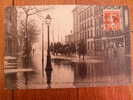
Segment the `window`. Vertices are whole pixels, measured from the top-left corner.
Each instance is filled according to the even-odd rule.
[[[91,29],[92,38],[93,37],[95,36],[93,32],[93,29]]]
[[[87,10],[87,19],[89,16],[89,7]]]
[[[90,31],[90,37],[92,38],[93,37],[92,28]]]
[[[88,39],[89,37],[89,30],[88,32]]]
[[[128,14],[128,10],[126,8],[125,13],[125,25],[128,26],[129,22],[128,23],[128,19],[129,21],[128,16],[129,18]]]
[[[87,18],[87,13],[86,12],[84,13],[85,19],[86,21]]]
[[[89,41],[88,43],[88,51],[89,49]]]
[[[82,18],[80,14],[80,23],[82,19]]]
[[[92,16],[92,9],[90,7],[90,16]]]
[[[90,19],[90,27],[92,27],[92,19]]]

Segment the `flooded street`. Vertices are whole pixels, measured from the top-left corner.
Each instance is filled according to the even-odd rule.
[[[5,19],[5,47],[4,62],[5,86],[8,89],[34,89],[57,88],[65,88],[86,87],[90,87],[118,85],[127,85],[131,83],[131,70],[131,61],[132,49],[131,34],[130,15],[128,6],[117,6],[87,5],[56,5],[40,6],[34,5],[36,6],[10,7],[6,8]]]
[[[46,73],[44,69],[44,76],[43,78],[42,71],[42,66],[41,61],[42,58],[40,53],[35,53],[32,58],[34,67],[33,66],[34,71],[32,72],[20,72],[8,74],[6,74],[6,78],[7,88],[20,89],[30,89],[35,88],[33,89],[44,88],[52,88],[52,87],[56,88],[63,87],[61,88],[68,87],[81,87],[90,86],[117,85],[122,85],[130,83],[131,79],[131,69],[130,58],[127,56],[116,57],[103,59],[99,59],[91,58],[87,59],[87,61],[81,61],[80,59],[75,61],[67,59],[63,59],[57,58],[56,57],[52,58],[52,68],[53,68],[52,72]],[[46,65],[46,51],[44,56],[45,60],[44,60]],[[46,66],[45,64],[44,67]]]

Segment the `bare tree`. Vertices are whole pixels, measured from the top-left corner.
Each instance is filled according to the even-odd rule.
[[[21,26],[23,26],[19,29],[21,29],[21,32],[24,36],[23,35],[24,39],[25,44],[24,42],[24,49],[23,47],[24,51],[24,56],[25,54],[24,59],[24,65],[25,67],[29,67],[29,62],[31,50],[33,48],[31,48],[33,43],[37,40],[36,39],[37,34],[36,29],[29,20],[29,17],[33,15],[36,15],[42,12],[44,12],[52,8],[47,8],[41,7],[43,8],[38,8],[34,6],[25,6],[23,7],[18,7],[24,12],[25,16],[25,19],[22,21]]]
[[[48,10],[52,8],[44,8],[44,7],[39,9],[39,8],[32,6],[23,6],[25,7],[20,7],[23,11],[25,15],[25,36],[26,34],[28,38],[27,30],[27,26],[29,17],[33,15],[36,15],[37,14]]]
[[[21,43],[25,45],[23,45],[23,55],[25,58],[24,62],[25,60],[24,64],[26,61],[27,63],[25,64],[30,63],[29,65],[32,64],[31,59],[31,53],[33,44],[37,42],[38,41],[39,31],[37,28],[37,26],[35,22],[33,20],[29,21],[27,25],[28,25],[27,30],[28,35],[28,39],[29,40],[25,41],[25,34],[24,36],[25,32],[25,26],[26,28],[25,23],[23,20],[22,20],[19,26],[19,31],[18,29],[19,35],[19,36],[21,39]],[[23,42],[24,40],[24,43]]]
[[[33,21],[35,20],[30,20],[27,25],[27,29],[28,37],[29,38],[28,41],[32,46],[36,41],[37,43],[39,33],[39,29],[38,31],[37,26],[35,22]],[[25,27],[25,22],[22,20],[20,23],[19,27],[19,31],[18,29],[20,36],[20,37],[24,39],[25,37],[24,33],[25,35],[25,31],[26,25]]]

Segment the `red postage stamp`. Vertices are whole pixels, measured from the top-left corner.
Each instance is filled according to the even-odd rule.
[[[120,10],[104,10],[103,15],[104,29],[105,30],[109,30],[107,31],[112,30],[120,30],[121,29],[120,25],[121,25]]]

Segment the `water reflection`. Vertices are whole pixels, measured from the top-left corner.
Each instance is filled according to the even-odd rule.
[[[122,57],[106,58],[102,60],[104,61],[99,62],[79,61],[75,61],[60,59],[55,59],[57,58],[52,59],[52,63],[53,71],[49,71],[45,72],[45,76],[43,79],[41,71],[42,70],[40,70],[33,72],[24,72],[26,73],[21,72],[12,74],[7,74],[6,77],[6,84],[8,88],[22,88],[20,89],[27,88],[51,88],[56,87],[54,88],[63,87],[75,87],[92,86],[111,85],[122,85],[126,84],[131,83],[131,61],[130,57],[126,56],[120,56]]]
[[[130,65],[131,67],[130,58],[128,57],[119,57],[117,58],[109,59],[105,59],[104,62],[100,63],[88,63],[82,62],[84,63],[78,63],[80,64],[76,63],[75,66],[76,66],[74,72],[74,85],[78,87],[81,86],[90,86],[107,85],[120,85],[127,84],[131,82],[131,69]]]
[[[16,89],[17,87],[17,81],[16,83],[17,78],[16,74],[7,74],[9,75],[5,75],[6,79],[5,81],[6,85],[7,88],[10,89]]]
[[[46,76],[47,80],[46,78],[47,82],[47,88],[51,88],[51,78],[52,70],[47,70],[46,72]]]

